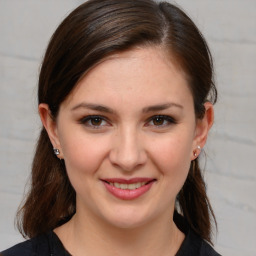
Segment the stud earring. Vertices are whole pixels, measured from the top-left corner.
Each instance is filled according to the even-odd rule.
[[[55,148],[53,148],[54,153],[56,156],[60,154],[60,153],[59,149]]]
[[[198,145],[196,149],[195,151],[194,149],[194,157],[196,157],[200,154],[201,150],[201,147]],[[199,150],[199,154],[197,154],[197,150]]]

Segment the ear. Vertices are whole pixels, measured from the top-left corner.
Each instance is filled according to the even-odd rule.
[[[48,134],[50,140],[52,144],[53,148],[59,149],[60,153],[58,156],[58,158],[62,159],[63,158],[60,144],[57,131],[57,126],[56,122],[53,118],[50,110],[48,104],[47,104],[41,103],[43,104],[39,104],[38,110],[42,123]]]
[[[191,156],[191,160],[194,160],[199,155],[201,150],[204,146],[206,142],[209,131],[213,124],[214,118],[214,111],[212,103],[208,102],[207,101],[204,105],[205,109],[205,113],[203,118],[201,119],[197,119],[195,132],[195,136],[193,142],[193,147]],[[199,146],[200,148],[197,147]]]

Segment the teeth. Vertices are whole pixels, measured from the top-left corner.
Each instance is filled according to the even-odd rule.
[[[120,184],[119,183],[115,183],[113,184],[116,188],[120,188]]]
[[[126,184],[120,184],[120,188],[123,189],[127,189],[128,187],[128,185]]]
[[[139,188],[142,186],[143,186],[147,183],[145,182],[141,182],[130,184],[125,184],[114,182],[116,183],[108,183],[112,186],[115,186],[116,188],[132,190]]]
[[[132,190],[136,189],[136,184],[128,184],[127,188],[128,186],[128,189]]]

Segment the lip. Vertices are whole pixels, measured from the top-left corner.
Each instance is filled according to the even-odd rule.
[[[140,197],[148,191],[149,191],[152,186],[156,180],[157,179],[147,178],[134,178],[130,179],[114,178],[110,178],[106,179],[101,179],[101,180],[109,193],[110,192],[114,197],[124,200],[133,200]],[[130,184],[140,182],[147,182],[146,184],[136,189],[131,190],[127,189],[116,188],[116,187],[109,184],[110,183],[116,183],[114,182],[125,184]]]
[[[149,182],[155,180],[154,178],[141,177],[137,177],[137,178],[126,179],[120,178],[112,178],[100,179],[103,181],[110,183],[116,183],[114,182],[125,184],[129,184],[141,182]]]

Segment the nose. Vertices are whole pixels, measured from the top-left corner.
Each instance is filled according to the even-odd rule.
[[[132,171],[137,169],[145,164],[147,160],[147,155],[146,151],[143,146],[143,139],[135,130],[129,129],[125,129],[116,133],[114,140],[113,138],[112,148],[110,152],[109,156],[111,163],[119,168],[124,171]]]

